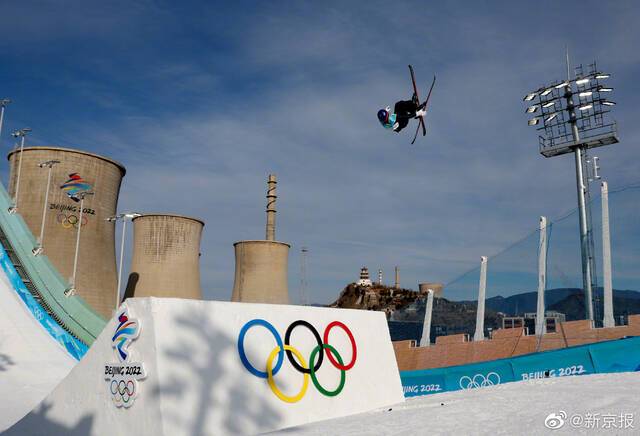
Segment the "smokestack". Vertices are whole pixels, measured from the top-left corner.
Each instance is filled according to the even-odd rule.
[[[433,298],[442,298],[443,296],[444,285],[442,283],[428,282],[423,282],[418,284],[419,288],[419,294],[427,294],[429,290],[433,290]]]
[[[394,288],[396,289],[400,289],[399,271],[399,267],[397,265],[395,268],[395,281]]]
[[[271,241],[275,241],[275,228],[276,212],[275,205],[277,197],[276,192],[276,185],[277,183],[275,174],[271,174],[268,176],[267,203],[267,207],[266,211],[267,215],[266,232],[266,240]]]
[[[156,214],[148,214],[133,218],[134,230],[133,255],[131,265],[131,271],[125,295],[136,297],[167,297],[197,299],[203,299],[200,284],[200,269],[199,264],[201,235],[204,223],[197,219],[178,215]]]
[[[236,242],[234,246],[236,263],[232,301],[242,302],[288,304],[289,300],[287,274],[288,276],[288,254],[290,245],[275,240],[275,227],[276,175],[270,174],[268,178],[266,240],[249,240]]]

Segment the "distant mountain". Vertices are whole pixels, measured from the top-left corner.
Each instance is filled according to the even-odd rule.
[[[526,312],[535,312],[537,307],[537,292],[528,292],[507,297],[500,296],[489,298],[484,302],[487,308],[510,315],[520,315]],[[583,295],[582,289],[574,288],[558,288],[547,290],[545,294],[545,305],[550,310],[559,310],[553,308],[554,305],[574,295]],[[636,301],[640,301],[640,292],[631,290],[613,290],[614,306],[618,305],[617,301],[619,298],[622,305],[622,299],[632,302]],[[601,287],[595,289],[595,296],[601,300],[603,297],[603,291]],[[585,317],[583,312],[582,317]],[[565,313],[561,310],[558,311]]]
[[[564,299],[547,306],[548,310],[554,310],[565,314],[567,321],[579,320],[585,318],[585,313],[584,294],[580,292],[568,296]],[[614,291],[613,300],[614,318],[631,314],[640,314],[640,298],[637,297],[638,292],[632,291],[624,291],[619,293]],[[599,314],[596,318],[601,320],[603,311],[603,300],[601,292],[596,292],[598,297],[594,308],[595,313]],[[624,296],[632,298],[621,297]]]

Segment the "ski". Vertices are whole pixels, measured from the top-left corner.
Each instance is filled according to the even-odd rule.
[[[412,83],[414,91],[414,97],[416,101],[417,106],[420,107],[420,103],[419,98],[415,77],[414,71],[412,65],[407,65],[410,71]],[[414,144],[418,134],[420,127],[422,127],[423,135],[424,137],[426,134],[426,128],[422,115],[419,119],[419,123],[415,134],[411,144]]]
[[[426,99],[421,105],[419,99],[415,78],[413,67],[410,64],[409,67],[411,75],[412,83],[414,90],[414,97],[418,106],[418,109],[426,109],[436,80],[435,74]],[[426,125],[423,117],[421,116],[419,119],[419,123],[416,130],[414,137],[411,144],[414,144],[419,132],[420,128],[422,128],[422,132],[424,137],[426,134]]]

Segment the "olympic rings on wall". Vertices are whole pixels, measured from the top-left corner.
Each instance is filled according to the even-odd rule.
[[[309,376],[307,373],[303,373],[303,385],[299,393],[294,396],[287,396],[278,389],[273,378],[272,366],[275,355],[280,353],[282,351],[278,345],[272,351],[267,360],[267,370],[269,386],[276,396],[285,402],[294,403],[298,401],[303,397],[307,390],[309,382]],[[285,345],[284,347],[287,353],[293,353],[300,361],[304,365],[306,365],[304,358],[298,350],[289,345]]]
[[[135,382],[132,380],[124,381],[126,380],[112,380],[110,385],[110,389],[111,393],[114,397],[115,403],[128,403],[135,394],[136,389]]]
[[[284,344],[281,337],[273,325],[264,319],[253,319],[245,324],[240,331],[237,344],[240,359],[246,369],[252,374],[260,378],[266,378],[273,393],[281,400],[290,403],[298,402],[303,398],[307,390],[310,378],[318,391],[322,394],[329,397],[337,396],[343,390],[346,379],[346,371],[350,370],[355,365],[357,358],[357,347],[355,339],[349,328],[344,324],[338,321],[333,321],[325,328],[322,339],[318,331],[309,322],[302,320],[295,321],[288,326],[285,333]],[[274,336],[277,345],[268,356],[266,363],[266,371],[261,371],[253,366],[249,361],[246,355],[244,345],[245,336],[250,328],[256,326],[261,326],[267,329]],[[274,377],[281,368],[285,355],[295,370],[303,374],[303,382],[302,387],[296,395],[288,396],[281,392],[275,382]],[[317,343],[316,347],[311,352],[308,365],[300,351],[290,344],[291,335],[294,329],[299,326],[303,326],[312,333]],[[352,350],[351,360],[346,366],[338,351],[328,343],[330,330],[334,327],[339,327],[348,335]],[[329,362],[340,371],[340,381],[338,387],[332,391],[323,387],[318,380],[316,374],[321,367],[324,359],[325,349]],[[278,358],[274,368],[273,363],[277,354]]]
[[[483,374],[476,374],[472,377],[466,376],[461,377],[459,381],[459,385],[461,389],[473,389],[483,387],[492,386],[500,384],[501,380],[499,374],[493,372],[489,372],[486,376]]]
[[[71,214],[59,213],[57,216],[57,221],[61,224],[63,228],[68,229],[72,227],[78,229],[78,223],[79,219],[77,215]],[[86,215],[83,215],[82,220],[82,224],[83,228],[88,222],[88,219]]]

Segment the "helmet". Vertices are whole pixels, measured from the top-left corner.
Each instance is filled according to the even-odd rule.
[[[377,114],[378,120],[383,124],[388,122],[389,116],[389,112],[385,109],[380,109]]]

